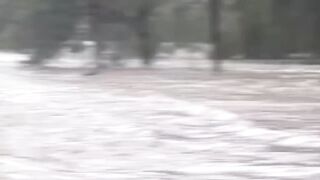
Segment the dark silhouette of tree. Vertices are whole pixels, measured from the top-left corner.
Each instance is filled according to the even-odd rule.
[[[154,4],[153,0],[142,0],[141,6],[138,8],[137,12],[136,31],[139,41],[139,51],[145,65],[147,66],[151,65],[152,61],[153,56],[154,57],[156,49],[156,45],[154,37],[152,37],[151,27],[150,20],[153,10]]]
[[[222,70],[222,55],[221,32],[221,13],[222,1],[220,0],[209,0],[209,5],[210,25],[210,41],[214,49],[212,53],[211,57],[214,63],[214,71],[218,72]]]
[[[79,0],[70,0],[66,1],[62,0],[44,0],[42,1],[34,1],[35,8],[31,11],[29,15],[22,20],[22,26],[23,27],[19,26],[20,29],[26,28],[28,33],[26,33],[24,38],[20,39],[23,42],[17,42],[24,44],[26,49],[32,49],[31,59],[25,63],[32,64],[40,64],[49,59],[54,57],[58,52],[63,45],[63,43],[70,39],[74,33],[77,22],[81,14],[79,6]]]

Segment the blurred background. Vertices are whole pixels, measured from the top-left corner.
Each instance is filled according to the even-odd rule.
[[[192,0],[151,1],[143,0],[110,0],[106,1],[98,0],[71,0],[67,2],[56,0],[30,0],[26,1],[12,0],[2,0],[0,6],[1,20],[0,24],[1,40],[0,47],[4,50],[20,52],[26,52],[30,54],[32,63],[41,63],[54,57],[61,49],[70,48],[74,53],[84,50],[84,42],[91,41],[97,44],[97,56],[107,51],[119,52],[113,55],[113,59],[119,59],[123,56],[138,57],[146,64],[150,64],[158,56],[172,56],[180,50],[186,50],[211,56],[212,49],[216,49],[217,59],[253,59],[257,60],[264,59],[303,59],[303,63],[318,63],[319,43],[318,33],[320,17],[318,12],[319,2],[315,0],[286,0],[282,1],[270,0],[255,1],[251,0],[226,0],[222,1]]]
[[[320,0],[0,0],[0,180],[35,180],[39,179],[54,180],[165,180],[299,180],[320,180],[320,35]]]

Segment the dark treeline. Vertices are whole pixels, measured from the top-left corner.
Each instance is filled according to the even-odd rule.
[[[247,58],[267,58],[276,59],[287,58],[289,54],[298,53],[309,53],[318,56],[320,51],[320,40],[318,34],[320,31],[320,1],[314,0],[265,0],[259,1],[247,0],[243,0],[238,4],[242,15],[243,41],[243,51]]]
[[[174,42],[177,48],[193,43],[215,44],[212,58],[216,60],[216,68],[221,64],[221,59],[239,56],[248,59],[284,59],[291,58],[298,54],[308,54],[310,59],[317,64],[317,58],[320,54],[320,38],[318,34],[320,30],[320,0],[160,0],[80,0],[0,0],[0,48],[5,49],[30,52],[30,63],[40,63],[47,59],[53,58],[62,47],[71,46],[73,51],[77,51],[82,49],[77,43],[83,41],[96,41],[96,59],[100,59],[101,52],[107,48],[106,41],[132,41],[138,56],[142,58],[144,64],[149,65],[161,42]]]

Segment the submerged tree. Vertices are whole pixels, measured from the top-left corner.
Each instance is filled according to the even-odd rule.
[[[222,53],[221,34],[221,13],[222,1],[220,0],[209,0],[209,7],[210,27],[210,41],[212,45],[214,48],[212,52],[211,58],[212,58],[214,65],[214,71],[218,72],[222,70]]]
[[[65,42],[74,38],[80,21],[82,24],[84,19],[89,19],[88,23],[89,31],[87,29],[87,39],[96,42],[97,46],[94,58],[98,61],[101,57],[102,52],[105,48],[104,43],[107,30],[103,27],[107,24],[120,24],[127,25],[136,35],[139,44],[137,49],[143,60],[144,64],[149,65],[154,55],[156,45],[151,29],[151,17],[153,10],[154,1],[148,0],[67,0],[29,0],[27,1],[13,0],[0,1],[0,15],[3,14],[0,19],[0,32],[5,29],[9,29],[9,37],[7,34],[5,39],[9,39],[10,48],[17,50],[28,50],[30,53],[30,60],[25,62],[29,64],[41,64],[47,60],[55,57],[61,48],[67,44]],[[9,8],[14,7],[14,11]]]
[[[18,43],[21,43],[25,45],[23,48],[32,50],[30,61],[26,63],[35,64],[41,64],[46,60],[54,57],[58,52],[63,45],[63,43],[71,38],[75,30],[76,24],[80,17],[81,13],[79,5],[80,0],[70,0],[66,1],[62,0],[34,0],[33,3],[34,7],[30,13],[26,17],[21,20],[21,26],[19,26],[20,31],[26,29],[27,29],[26,33],[24,37],[20,39],[18,39]]]
[[[89,0],[90,24],[91,29],[90,34],[91,40],[93,40],[96,44],[95,58],[97,63],[101,60],[101,53],[106,47],[104,41],[105,33],[110,34],[110,29],[104,29],[105,25],[113,26],[118,25],[126,26],[130,30],[136,35],[138,42],[137,50],[145,65],[150,65],[154,56],[155,52],[155,43],[152,32],[151,27],[151,17],[153,10],[154,4],[152,0],[138,0],[134,1],[126,0],[94,0],[90,1]],[[121,39],[123,38],[119,37],[120,32],[114,32],[112,40],[120,40],[117,37]],[[119,28],[118,31],[122,31]]]
[[[145,65],[150,65],[155,53],[155,44],[154,39],[152,36],[150,20],[151,14],[152,16],[153,7],[154,5],[152,0],[143,0],[141,6],[138,8],[136,30],[138,36],[139,42],[139,50],[142,58]]]

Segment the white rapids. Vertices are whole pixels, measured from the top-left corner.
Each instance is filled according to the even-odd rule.
[[[76,180],[80,179],[91,180],[149,180],[165,179],[180,180],[232,180],[263,179],[267,180],[282,179],[286,180],[307,179],[320,179],[320,139],[318,135],[304,132],[282,130],[271,130],[255,126],[252,122],[245,120],[233,113],[213,108],[201,103],[193,103],[186,100],[173,98],[159,93],[150,93],[145,96],[135,95],[131,92],[126,95],[114,93],[114,89],[101,86],[88,86],[81,81],[54,81],[54,75],[46,75],[44,79],[36,76],[40,74],[13,69],[11,66],[3,65],[0,76],[0,180]],[[82,78],[75,75],[66,78]]]

